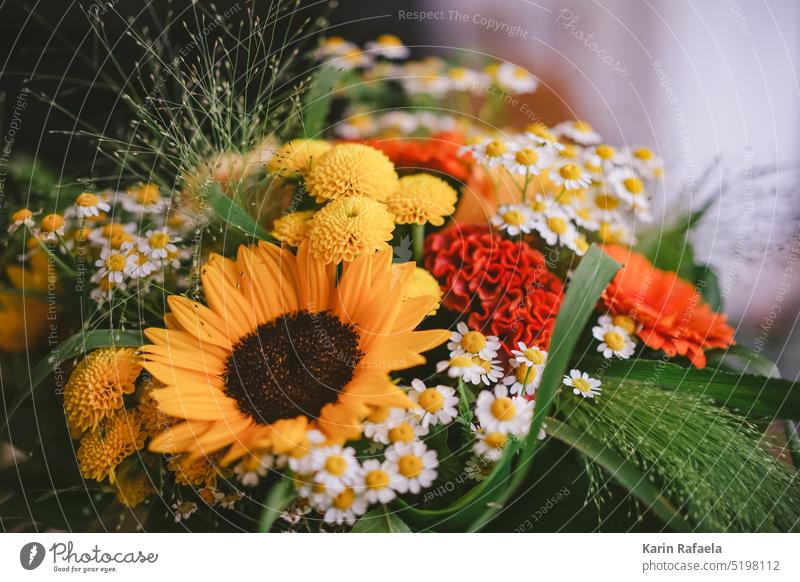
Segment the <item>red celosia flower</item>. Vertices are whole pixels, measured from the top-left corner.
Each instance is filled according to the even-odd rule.
[[[457,152],[463,144],[463,138],[460,134],[451,132],[441,132],[426,138],[384,138],[367,140],[367,144],[384,152],[401,172],[405,169],[417,171],[425,170],[446,174],[462,182],[468,178],[472,164],[468,159],[458,156]]]
[[[621,246],[609,245],[604,249],[612,258],[624,265],[604,292],[602,299],[613,315],[627,315],[639,324],[640,328],[637,334],[645,344],[654,349],[662,350],[671,357],[677,355],[686,356],[698,369],[706,366],[705,348],[725,348],[733,344],[734,329],[727,324],[725,315],[713,312],[692,284],[679,278],[677,274],[657,269],[643,256]]]
[[[487,225],[455,226],[431,235],[426,240],[426,267],[439,281],[445,292],[443,303],[447,308],[469,314],[468,323],[472,328],[500,337],[507,350],[516,349],[517,341],[543,348],[547,347],[562,298],[562,283],[555,275],[548,271],[543,254],[524,243],[507,240],[493,233]]]

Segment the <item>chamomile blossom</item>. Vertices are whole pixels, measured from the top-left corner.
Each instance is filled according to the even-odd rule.
[[[552,153],[564,150],[564,145],[559,142],[557,137],[544,123],[538,122],[527,125],[524,136],[538,146],[545,147],[548,153]]]
[[[332,498],[330,507],[325,511],[323,519],[326,523],[330,523],[340,525],[344,524],[353,525],[358,517],[366,512],[368,505],[366,498],[352,487],[347,487]]]
[[[628,336],[633,336],[638,330],[640,326],[637,324],[636,320],[629,316],[624,314],[610,315],[606,314],[599,317],[598,320],[598,325],[603,326],[616,326],[622,329]]]
[[[509,62],[503,62],[496,68],[495,72],[494,79],[498,86],[509,92],[517,94],[533,93],[538,88],[538,80],[534,76],[524,69]]]
[[[473,372],[467,381],[475,385],[482,383],[489,386],[497,382],[502,378],[504,373],[499,360],[490,360],[477,357],[472,358],[479,369]]]
[[[84,219],[99,216],[101,212],[109,212],[111,208],[109,204],[96,194],[88,192],[84,192],[77,196],[74,203],[74,214],[80,219]]]
[[[31,229],[35,226],[34,216],[35,214],[27,208],[23,208],[14,212],[11,217],[11,223],[8,228],[8,232],[12,233],[23,226]]]
[[[358,50],[358,45],[339,36],[331,36],[321,40],[320,45],[315,53],[316,59],[324,60],[333,57],[338,57],[343,56],[355,50]]]
[[[149,249],[149,253],[151,258],[159,260],[167,259],[170,253],[175,253],[179,250],[174,243],[182,241],[166,228],[156,230],[151,230],[145,233],[143,240]]]
[[[425,425],[421,424],[420,417],[415,413],[410,414],[406,414],[404,418],[387,432],[388,444],[404,443],[408,444],[428,434],[430,429],[427,424]]]
[[[518,436],[522,436],[527,433],[532,416],[533,406],[532,402],[522,397],[510,397],[508,387],[503,385],[498,385],[492,390],[484,390],[479,394],[475,408],[475,413],[482,429],[488,432],[497,432],[514,434]]]
[[[402,42],[397,36],[389,34],[383,34],[375,40],[366,43],[365,49],[369,51],[376,56],[380,56],[389,59],[406,59],[410,54],[410,49],[402,43]]]
[[[60,237],[63,237],[65,232],[65,222],[64,217],[57,213],[51,213],[43,217],[40,222],[41,233],[40,234],[43,240],[48,241],[56,240]]]
[[[504,154],[505,160],[505,166],[510,173],[521,175],[537,176],[551,164],[551,156],[545,147],[538,147],[530,145],[521,146],[517,145]]]
[[[134,268],[138,265],[136,255],[130,253],[131,245],[125,244],[121,249],[115,249],[108,247],[104,247],[101,252],[99,259],[95,262],[95,266],[99,268],[97,272],[97,278],[100,280],[106,279],[115,284],[121,284]]]
[[[622,165],[631,164],[638,174],[649,180],[656,178],[661,177],[663,173],[663,165],[661,159],[654,154],[652,150],[646,147],[639,146],[630,148],[618,153],[617,158],[618,164]]]
[[[577,163],[567,158],[562,157],[555,163],[551,167],[549,174],[550,178],[555,185],[567,191],[572,191],[581,189],[587,187],[592,181],[590,174],[586,171]]]
[[[511,395],[522,395],[533,396],[541,381],[541,374],[540,369],[536,366],[530,366],[526,364],[518,364],[511,370],[513,371],[502,380],[502,384],[508,387]]]
[[[609,175],[609,183],[618,197],[629,204],[632,208],[638,199],[646,198],[645,185],[642,179],[630,168],[621,168]]]
[[[445,425],[450,423],[457,415],[458,397],[455,396],[455,391],[452,387],[441,385],[429,388],[420,379],[413,379],[411,383],[411,389],[408,394],[410,399],[418,406],[421,413],[420,424],[425,427],[440,424]]]
[[[134,246],[130,248],[129,253],[134,256],[136,260],[134,265],[129,272],[130,277],[136,279],[147,277],[156,270],[159,266],[157,262],[151,258],[149,247],[144,243],[140,241]]]
[[[438,457],[436,450],[429,450],[424,442],[416,441],[407,444],[398,443],[391,446],[387,449],[385,454],[387,465],[395,476],[392,485],[397,492],[417,494],[424,488],[430,487],[437,477]]]
[[[442,97],[450,91],[452,86],[450,79],[437,73],[422,74],[401,78],[400,83],[405,91],[411,95],[427,94],[433,97]]]
[[[528,347],[524,342],[518,342],[517,345],[518,349],[511,351],[514,361],[518,363],[539,368],[540,372],[542,372],[547,361],[548,352],[541,349],[535,346]]]
[[[381,462],[377,459],[368,459],[363,463],[362,468],[364,491],[364,496],[367,502],[371,504],[382,503],[388,503],[396,497],[396,493],[393,487],[393,483],[400,482],[395,472],[396,466],[388,461]]]
[[[446,72],[452,83],[452,88],[457,91],[478,91],[487,88],[492,79],[487,74],[464,67],[452,67]]]
[[[573,221],[579,226],[591,231],[595,231],[598,230],[599,226],[598,214],[593,206],[587,203],[579,203],[569,208],[569,214]]]
[[[504,164],[506,159],[505,155],[509,150],[509,145],[504,141],[499,139],[483,140],[476,144],[464,146],[459,150],[459,155],[464,155],[468,152],[471,153],[477,162],[489,168],[494,168]]]
[[[483,430],[479,430],[475,433],[476,441],[472,449],[475,454],[482,458],[492,462],[496,462],[501,458],[505,448],[510,440],[508,434],[503,432],[488,432]]]
[[[128,188],[125,194],[120,197],[121,204],[125,210],[133,214],[162,214],[167,210],[168,206],[161,197],[160,188],[157,184],[151,183],[139,183]]]
[[[498,210],[497,214],[492,217],[491,222],[493,225],[506,232],[511,236],[517,236],[523,233],[527,234],[532,231],[535,220],[535,216],[530,207],[524,204],[512,204],[501,206]]]
[[[454,378],[460,378],[464,381],[468,382],[472,382],[472,378],[481,374],[483,369],[476,361],[474,357],[467,355],[454,356],[448,360],[438,362],[436,368],[437,372],[441,372],[446,371],[449,377]]]
[[[578,233],[568,214],[564,211],[560,209],[556,209],[547,213],[540,219],[535,222],[534,227],[541,237],[545,240],[547,244],[552,246],[556,244],[570,248],[575,249]]]
[[[563,383],[567,386],[572,387],[574,394],[582,396],[584,398],[593,398],[601,393],[601,381],[595,378],[590,377],[587,373],[573,368],[568,376],[564,376]]]
[[[396,427],[414,414],[402,408],[386,407],[380,407],[372,410],[362,424],[363,434],[367,438],[384,445],[390,444],[389,431]]]
[[[175,501],[172,505],[174,512],[174,519],[176,523],[188,519],[191,515],[197,511],[198,507],[197,503],[190,501]]]
[[[250,455],[238,463],[233,470],[238,481],[245,487],[252,487],[257,485],[267,475],[269,470],[274,465],[274,458],[271,454],[259,455],[261,456]]]
[[[591,145],[599,143],[601,138],[599,134],[595,131],[589,123],[579,120],[567,121],[557,124],[552,130],[555,135],[566,137],[581,145]]]
[[[614,357],[624,359],[628,359],[635,352],[635,343],[624,329],[613,324],[613,321],[609,321],[610,318],[601,318],[597,325],[592,328],[593,337],[601,342],[597,349],[606,359]]]
[[[466,323],[462,322],[458,322],[447,346],[450,351],[451,359],[461,355],[476,356],[485,359],[491,359],[497,356],[497,353],[501,346],[498,337],[494,336],[487,336],[478,331],[470,330]]]
[[[355,454],[355,450],[351,447],[344,448],[339,445],[332,445],[324,448],[312,450],[310,454],[311,465],[315,471],[314,476],[315,482],[322,484],[333,494],[339,493],[347,487],[354,484],[358,476],[359,466]]]

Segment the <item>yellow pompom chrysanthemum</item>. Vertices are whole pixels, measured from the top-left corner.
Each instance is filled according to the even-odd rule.
[[[141,421],[137,413],[120,409],[100,422],[96,429],[85,434],[82,438],[77,453],[77,457],[81,473],[84,478],[103,481],[107,476],[112,484],[116,481],[115,470],[124,459],[143,447],[145,436],[141,429]]]
[[[372,199],[361,197],[348,197],[331,202],[315,214],[309,235],[311,254],[327,263],[351,262],[359,255],[370,254],[389,247],[386,241],[391,240],[394,227],[393,215],[387,210],[385,205]]]
[[[428,174],[416,174],[400,178],[398,190],[387,198],[387,205],[389,209],[395,216],[395,221],[399,224],[417,224],[422,225],[428,222],[435,226],[441,226],[444,222],[444,217],[452,214],[455,210],[455,205],[457,198],[457,192],[445,181],[435,176]]]
[[[95,350],[86,356],[73,371],[64,390],[64,407],[70,427],[81,432],[96,428],[101,420],[110,416],[123,405],[123,394],[132,394],[135,389],[134,383],[142,369],[140,361],[133,348],[122,348],[110,347]]]
[[[275,220],[272,233],[274,237],[283,243],[292,246],[298,246],[308,237],[311,225],[311,220],[315,213],[312,209],[305,211],[301,211],[293,212]]]
[[[324,140],[298,139],[286,143],[280,148],[270,160],[267,166],[268,171],[282,177],[295,177],[306,175],[317,161],[334,147]]]
[[[384,153],[367,145],[347,143],[337,145],[314,165],[306,179],[306,185],[310,193],[315,196],[318,202],[346,197],[364,197],[383,202],[391,194],[396,191],[399,181],[394,165]]]
[[[128,507],[133,508],[137,506],[149,496],[155,492],[151,479],[138,463],[131,459],[128,459],[121,464],[118,471],[116,471],[116,498],[119,503]]]
[[[402,300],[407,301],[418,297],[427,296],[435,296],[437,300],[428,315],[434,315],[439,307],[442,296],[442,292],[438,283],[431,273],[425,269],[420,267],[416,267],[413,274],[410,284]],[[396,265],[393,269],[393,275],[397,269],[399,265]]]
[[[167,468],[175,474],[175,482],[180,485],[215,487],[219,474],[219,470],[216,463],[218,455],[214,455],[210,457],[204,455],[193,458],[188,455],[180,455],[172,458],[169,462]]]

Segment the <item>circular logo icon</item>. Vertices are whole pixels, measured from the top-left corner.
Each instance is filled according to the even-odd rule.
[[[44,546],[37,542],[30,542],[23,546],[20,552],[20,562],[23,568],[27,570],[32,570],[40,566],[44,559],[46,552]]]

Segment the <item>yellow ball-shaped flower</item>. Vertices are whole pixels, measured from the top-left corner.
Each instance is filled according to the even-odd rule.
[[[390,195],[386,202],[389,209],[395,216],[397,224],[424,224],[428,222],[436,226],[444,224],[444,217],[452,214],[455,210],[455,205],[457,198],[457,191],[445,181],[435,176],[428,174],[416,174],[401,178],[396,192]]]
[[[294,212],[286,215],[276,220],[273,226],[273,236],[281,242],[291,246],[298,246],[307,238],[310,231],[311,224],[311,220],[316,211],[309,210]]]
[[[295,139],[281,146],[267,164],[268,171],[281,177],[296,177],[307,174],[316,162],[334,146],[324,140]]]
[[[384,202],[389,195],[397,190],[399,180],[393,164],[385,154],[374,148],[361,144],[346,143],[335,146],[313,166],[306,179],[306,186],[311,194],[320,202],[348,197],[363,197]]]
[[[370,254],[388,247],[387,241],[391,240],[394,227],[393,215],[387,210],[385,205],[369,198],[359,197],[346,197],[331,202],[316,213],[313,219],[309,236],[311,252],[316,257],[322,259],[327,263],[351,262],[360,254]]]
[[[103,419],[96,429],[87,433],[82,437],[77,453],[77,457],[81,473],[84,478],[102,481],[108,477],[110,482],[114,484],[116,477],[116,469],[124,459],[143,447],[145,435],[141,429],[141,421],[136,412],[119,409],[111,416]]]
[[[416,266],[411,281],[403,300],[406,301],[423,296],[435,296],[437,301],[428,315],[434,315],[438,309],[443,294],[437,281],[430,272],[423,268]],[[399,276],[401,264],[393,265],[393,274]]]

